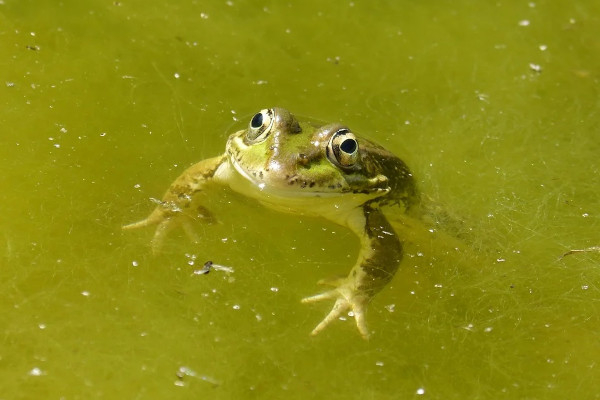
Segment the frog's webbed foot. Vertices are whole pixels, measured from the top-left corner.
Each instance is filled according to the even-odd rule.
[[[367,306],[369,302],[369,297],[358,291],[347,281],[342,283],[334,289],[312,296],[302,299],[302,303],[312,303],[329,299],[336,299],[333,307],[329,313],[312,331],[310,335],[316,335],[326,328],[332,322],[342,315],[346,311],[352,311],[359,332],[364,339],[368,339],[369,333],[366,324],[365,315]]]
[[[168,233],[175,228],[179,226],[183,229],[186,234],[193,243],[199,243],[200,240],[193,227],[192,222],[197,219],[207,220],[207,222],[212,223],[213,218],[209,211],[202,207],[198,207],[198,218],[194,218],[178,210],[168,208],[161,204],[145,219],[123,226],[122,230],[128,230],[157,225],[151,244],[152,252],[156,255],[160,250]]]

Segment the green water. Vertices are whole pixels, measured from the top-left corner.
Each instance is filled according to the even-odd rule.
[[[0,194],[2,205],[0,247],[0,399],[178,398],[337,399],[555,399],[600,397],[600,253],[587,252],[559,258],[566,250],[599,246],[600,8],[598,1],[415,2],[227,1],[62,1],[4,0],[0,2]],[[182,233],[172,234],[161,256],[150,255],[151,231],[121,232],[120,226],[144,217],[174,178],[190,163],[221,153],[231,125],[272,104],[325,121],[340,121],[391,149],[411,166],[422,191],[463,219],[470,255],[449,255],[434,243],[409,246],[400,273],[372,302],[367,319],[373,334],[369,342],[361,340],[351,320],[339,321],[314,339],[307,335],[331,305],[302,305],[299,300],[318,291],[318,279],[347,272],[356,257],[357,240],[345,229],[318,219],[302,219],[269,211],[225,191],[214,197],[220,224],[196,227],[204,240],[200,246],[190,243]],[[234,274],[193,275],[192,254],[198,264],[210,259],[235,269]]]

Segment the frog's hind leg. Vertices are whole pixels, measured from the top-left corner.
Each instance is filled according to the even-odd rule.
[[[347,277],[327,282],[319,282],[333,285],[334,289],[303,299],[302,303],[311,303],[328,299],[335,299],[335,303],[331,311],[312,332],[313,335],[317,334],[344,312],[348,310],[352,311],[359,332],[364,339],[368,339],[369,333],[365,320],[366,309],[373,296],[388,284],[395,273],[402,257],[402,246],[394,230],[380,210],[366,206],[348,219],[349,226],[356,232],[361,241],[361,248],[355,264]]]

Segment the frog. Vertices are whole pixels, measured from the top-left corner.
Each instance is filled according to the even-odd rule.
[[[310,334],[317,335],[345,313],[354,319],[359,334],[366,340],[370,335],[366,321],[367,307],[376,294],[386,287],[397,272],[403,256],[403,240],[396,232],[387,216],[390,212],[396,215],[405,215],[418,206],[420,198],[412,172],[402,160],[383,147],[354,133],[349,127],[340,123],[324,123],[308,118],[297,117],[284,108],[274,107],[261,110],[251,117],[247,127],[230,135],[223,154],[203,160],[189,167],[173,182],[155,208],[146,219],[123,226],[127,230],[156,225],[151,245],[153,252],[158,252],[168,232],[180,226],[194,241],[198,241],[193,228],[194,221],[213,221],[214,217],[209,209],[195,201],[202,194],[206,195],[212,184],[228,187],[233,191],[259,202],[264,206],[280,212],[292,213],[299,217],[320,217],[347,228],[359,238],[359,246],[357,258],[348,275],[340,278],[319,281],[329,287],[323,292],[303,298],[301,302],[307,304],[330,300],[333,304],[331,310],[314,328]]]

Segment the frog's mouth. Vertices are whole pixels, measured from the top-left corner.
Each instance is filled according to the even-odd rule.
[[[342,192],[337,192],[325,191],[317,189],[315,184],[306,183],[299,185],[289,184],[291,177],[286,180],[268,179],[267,176],[280,176],[277,170],[280,168],[277,164],[271,163],[268,168],[262,169],[249,170],[245,168],[233,157],[229,157],[230,162],[240,177],[257,189],[261,192],[282,197],[336,197],[342,195]]]
[[[309,198],[326,200],[338,202],[340,197],[345,196],[346,199],[345,204],[350,207],[355,207],[369,200],[386,194],[390,189],[373,188],[359,191],[345,187],[337,188],[334,190],[324,190],[316,184],[311,185],[311,182],[297,181],[290,185],[290,181],[296,178],[291,177],[284,181],[278,181],[271,179],[263,179],[266,173],[273,175],[273,170],[266,171],[258,170],[248,171],[243,167],[233,158],[229,158],[230,163],[234,168],[238,175],[237,185],[233,182],[240,191],[252,197],[265,200],[269,197],[285,199],[283,203],[279,201],[274,204],[283,205],[297,204],[292,200],[305,201]],[[310,202],[307,204],[314,204]]]

